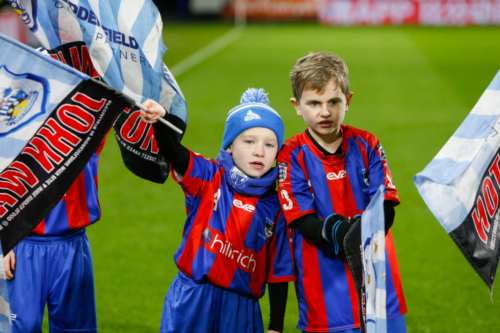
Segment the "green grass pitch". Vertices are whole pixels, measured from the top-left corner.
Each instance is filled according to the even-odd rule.
[[[500,68],[500,27],[456,28],[388,27],[362,27],[340,28],[326,27],[315,24],[249,24],[240,39],[216,55],[178,77],[178,82],[188,102],[189,122],[183,145],[207,157],[216,157],[220,146],[227,112],[239,103],[240,96],[247,87],[265,87],[273,107],[280,113],[285,123],[287,138],[306,129],[302,119],[297,117],[289,101],[292,96],[288,75],[294,61],[310,51],[325,50],[338,54],[346,61],[350,71],[350,82],[354,97],[344,123],[372,132],[379,138],[386,151],[389,163],[402,203],[397,209],[393,232],[408,309],[407,320],[408,332],[498,332],[500,309],[498,292],[491,299],[488,290],[427,208],[413,184],[412,177],[427,165],[464,119]],[[153,184],[136,177],[124,168],[114,136],[110,134],[99,165],[99,186],[102,220],[87,230],[92,246],[95,276],[99,332],[158,332],[164,298],[177,270],[172,257],[180,243],[185,214],[183,195],[179,186],[169,179],[164,185]],[[163,60],[171,67],[233,27],[228,24],[208,24],[164,24],[164,40],[168,49]],[[297,332],[298,309],[293,286],[290,286],[284,332]],[[264,323],[268,323],[269,306],[266,294],[261,301]]]

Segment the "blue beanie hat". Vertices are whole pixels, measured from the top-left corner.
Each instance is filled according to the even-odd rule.
[[[229,111],[225,126],[222,144],[223,150],[227,149],[238,135],[245,130],[256,127],[263,127],[272,130],[276,135],[278,142],[278,150],[281,148],[284,137],[284,125],[281,118],[277,112],[269,106],[269,101],[264,89],[249,88],[242,96],[240,102],[241,104]]]

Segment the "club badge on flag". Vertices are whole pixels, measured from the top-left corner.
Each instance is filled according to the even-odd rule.
[[[361,218],[361,234],[363,253],[363,264],[365,292],[366,330],[367,333],[387,333],[386,284],[385,238],[384,195],[384,186],[380,186]]]
[[[120,113],[128,110],[136,102],[113,89],[53,59],[0,34],[0,139],[0,236],[4,254],[8,253],[18,242],[32,231],[60,200],[80,173],[110,129]]]
[[[187,122],[186,102],[175,79],[161,59],[166,50],[162,38],[162,22],[160,14],[151,0],[58,0],[7,0],[31,30],[51,56],[74,68],[95,78],[101,77],[104,82],[140,103],[150,98],[158,102],[170,113],[169,121],[184,132]],[[155,140],[153,127],[141,121],[138,109],[132,109],[121,114],[114,125],[115,135],[120,147],[124,164],[136,175],[154,182],[162,183],[167,179],[169,171],[168,163],[160,154]]]
[[[500,256],[500,231],[499,226],[500,214],[499,210],[500,184],[500,70],[470,113],[450,139],[423,171],[414,176],[414,183],[429,208],[477,273],[492,291]]]

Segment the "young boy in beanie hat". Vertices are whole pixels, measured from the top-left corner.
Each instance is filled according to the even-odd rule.
[[[155,122],[161,117],[169,118],[167,112],[156,102],[149,100],[144,103],[148,111],[141,111],[143,121],[153,124],[157,143],[161,152],[170,163],[174,180],[180,184],[185,194],[185,202],[188,213],[181,244],[174,257],[179,272],[170,287],[165,300],[160,332],[264,332],[258,299],[264,294],[266,282],[287,285],[288,281],[294,281],[291,247],[285,223],[280,223],[281,229],[273,230],[280,208],[275,188],[278,171],[273,165],[284,136],[284,126],[279,114],[269,106],[269,102],[263,90],[250,89],[241,97],[241,104],[230,111],[227,119],[220,153],[215,160],[205,158],[188,150],[177,142],[174,132],[162,124]],[[281,297],[277,300],[282,313],[277,314],[283,324],[285,298]]]

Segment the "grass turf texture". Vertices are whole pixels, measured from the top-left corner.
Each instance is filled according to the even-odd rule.
[[[292,97],[288,74],[295,60],[311,51],[324,50],[336,53],[346,60],[350,73],[350,82],[354,97],[344,123],[369,131],[377,136],[383,144],[402,204],[398,207],[393,232],[409,312],[406,317],[408,332],[457,332],[496,331],[500,314],[499,295],[494,293],[492,302],[486,287],[427,208],[412,182],[412,177],[427,165],[468,114],[500,67],[500,28],[469,28],[371,27],[334,28],[308,24],[250,24],[241,39],[217,55],[176,78],[188,102],[189,122],[183,145],[207,157],[216,157],[220,146],[227,112],[238,103],[241,95],[247,87],[265,87],[272,105],[283,117],[287,138],[306,129],[302,119],[296,116],[288,98]],[[103,220],[87,230],[92,245],[95,275],[99,332],[158,332],[164,298],[171,282],[177,272],[172,256],[180,244],[185,215],[183,195],[179,186],[170,179],[163,185],[153,184],[134,176],[123,166],[115,138],[110,135],[101,157],[99,169],[99,189]],[[165,63],[171,67],[233,27],[225,24],[164,24],[164,41],[169,50],[165,55]],[[291,284],[285,322],[285,332],[297,332],[298,310],[294,290]],[[265,327],[268,322],[269,307],[266,293],[261,302]]]

